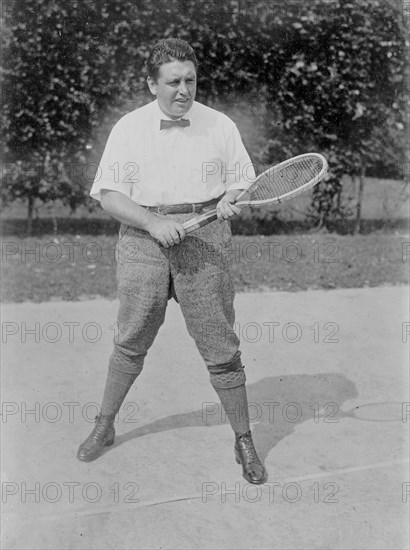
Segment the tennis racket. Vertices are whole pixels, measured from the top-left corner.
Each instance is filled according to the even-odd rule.
[[[280,203],[291,199],[311,188],[322,180],[327,173],[328,163],[322,155],[315,153],[307,153],[292,158],[270,168],[261,174],[245,189],[237,196],[235,203],[239,206],[252,206],[257,207],[273,203]],[[188,234],[216,220],[218,210],[214,209],[182,224]]]

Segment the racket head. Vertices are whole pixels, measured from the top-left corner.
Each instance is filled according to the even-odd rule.
[[[279,203],[292,198],[301,193],[303,193],[318,183],[326,176],[328,169],[328,163],[323,155],[316,153],[306,153],[292,158],[270,168],[261,174],[244,190],[240,194],[237,198],[236,202],[239,206],[244,205],[255,205],[255,206],[277,202]]]

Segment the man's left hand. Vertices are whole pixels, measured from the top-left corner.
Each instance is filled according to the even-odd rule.
[[[239,214],[242,208],[235,204],[236,197],[238,196],[241,191],[239,190],[234,191],[230,191],[224,195],[224,197],[218,202],[217,207],[217,214],[220,221],[224,220]]]

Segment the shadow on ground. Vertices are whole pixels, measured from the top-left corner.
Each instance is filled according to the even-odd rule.
[[[271,450],[283,439],[292,433],[297,425],[308,420],[319,421],[319,410],[325,407],[325,414],[320,413],[320,422],[338,422],[338,413],[344,402],[357,397],[357,391],[354,383],[341,374],[335,373],[324,373],[315,375],[303,375],[268,377],[247,386],[250,419],[253,424],[252,430],[253,438],[261,460],[265,460]],[[119,446],[130,440],[150,434],[162,432],[178,428],[193,427],[208,427],[220,425],[227,421],[217,398],[214,402],[203,403],[201,409],[190,412],[165,417],[116,437],[114,447]]]

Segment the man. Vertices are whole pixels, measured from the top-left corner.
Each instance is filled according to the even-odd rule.
[[[118,261],[117,272],[120,305],[118,317],[119,332],[110,361],[101,410],[92,433],[80,447],[77,455],[80,460],[89,461],[96,459],[105,447],[114,443],[114,419],[128,391],[142,369],[145,357],[164,319],[168,299],[173,296],[180,305],[187,326],[210,373],[210,380],[221,401],[235,434],[235,453],[237,462],[242,464],[244,478],[251,483],[260,484],[266,480],[266,472],[255,451],[250,431],[244,369],[240,360],[239,341],[233,329],[234,319],[234,291],[229,272],[230,229],[228,219],[241,211],[234,203],[238,194],[254,176],[254,171],[235,124],[226,116],[195,101],[197,61],[190,44],[178,39],[166,39],[156,45],[147,61],[148,85],[156,100],[124,116],[114,127],[109,137],[90,195],[100,201],[103,209],[122,223],[117,248]],[[216,207],[220,223],[209,224],[187,237],[182,224],[196,215]]]

